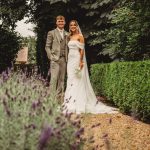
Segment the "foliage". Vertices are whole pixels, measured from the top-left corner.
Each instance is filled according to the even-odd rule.
[[[22,20],[27,12],[28,10],[28,4],[27,6],[28,0],[1,0],[0,3],[0,19],[2,22],[2,27],[8,28],[12,28],[10,29],[14,30],[16,26],[16,22]]]
[[[35,150],[39,149],[40,150],[44,150],[48,149],[59,150],[81,149],[83,140],[79,137],[83,134],[84,130],[80,125],[80,121],[79,117],[72,119],[71,114],[62,114],[60,109],[58,109],[57,99],[51,94],[50,97],[49,88],[45,86],[45,81],[39,76],[35,75],[29,78],[27,78],[25,74],[19,73],[13,73],[9,72],[3,72],[0,78],[0,104],[0,149],[8,149],[15,150],[17,149],[22,150],[26,149]]]
[[[122,112],[131,113],[136,116],[142,120],[147,120],[150,116],[150,77],[149,79],[150,73],[150,61],[140,61],[138,62],[125,62],[106,64],[98,64],[92,65],[91,72],[91,78],[95,91],[101,95],[106,96],[108,100],[112,101],[119,107]]]
[[[35,37],[28,37],[29,41],[28,46],[29,51],[28,54],[29,52],[28,57],[28,62],[32,64],[36,64],[36,41]]]
[[[20,48],[21,38],[21,37],[17,35],[17,34],[14,30],[16,26],[16,22],[22,20],[27,12],[28,11],[28,7],[27,6],[28,0],[10,0],[4,1],[6,0],[1,0],[0,3],[0,38],[0,73],[8,67],[11,67],[15,59],[17,53]]]
[[[23,37],[22,41],[22,45],[25,46],[29,47],[28,48],[28,63],[31,64],[36,64],[36,38],[34,37],[28,36],[30,37]]]
[[[144,1],[127,1],[125,0],[120,2],[116,8],[112,10],[112,18],[110,22],[112,24],[110,28],[106,29],[93,33],[97,38],[94,42],[94,44],[102,44],[103,48],[102,49],[102,53],[100,50],[100,54],[108,55],[113,59],[117,59],[122,60],[120,59],[127,60],[138,60],[149,59],[150,53],[150,44],[149,46],[150,40],[149,42],[150,36],[150,29],[149,31],[150,25],[149,19],[150,13],[150,3],[148,0]]]
[[[45,50],[45,43],[48,31],[55,28],[55,17],[60,14],[66,17],[67,24],[66,28],[68,31],[68,21],[74,19],[78,20],[81,28],[86,39],[86,43],[87,57],[89,63],[100,62],[109,62],[116,59],[123,60],[141,60],[149,58],[149,16],[149,4],[148,0],[143,2],[139,0],[135,2],[126,0],[121,1],[119,0],[84,0],[80,1],[76,0],[42,0],[34,1],[36,0],[31,0],[29,4],[29,13],[30,21],[34,22],[37,26],[36,30],[37,34],[37,63],[39,67],[39,71],[46,77],[49,67],[49,61],[47,58]]]
[[[123,0],[124,1],[116,0],[84,0],[80,1],[76,0],[29,0],[13,1],[7,0],[9,1],[1,1],[1,14],[2,26],[12,27],[10,28],[15,29],[15,23],[20,20],[25,16],[27,16],[31,19],[28,21],[34,22],[36,25],[37,40],[36,45],[37,59],[37,63],[39,67],[39,71],[46,77],[49,67],[49,61],[47,58],[45,50],[45,43],[48,31],[55,28],[55,17],[60,14],[65,16],[67,22],[73,19],[77,19],[82,29],[84,35],[86,39],[87,58],[89,63],[98,62],[109,62],[115,59],[124,60],[138,60],[149,59],[149,38],[149,25],[150,27],[149,19],[150,13],[149,15],[150,3],[148,0],[143,1],[139,0],[135,1]],[[68,24],[66,28],[68,31]],[[98,54],[99,52],[99,56],[95,56]]]
[[[0,38],[1,36],[0,41],[0,72],[1,72],[9,67],[11,67],[15,59],[17,53],[20,48],[21,39],[16,33],[5,29],[1,27],[0,28]]]
[[[80,8],[86,11],[85,12],[86,23],[88,23],[88,27],[83,21],[82,23],[87,30],[88,33],[89,31],[89,35],[96,31],[98,31],[106,28],[109,27],[109,21],[112,17],[112,16],[111,12],[115,5],[117,4],[118,0],[112,0],[114,1],[110,0],[84,0],[78,4],[82,7]],[[91,40],[88,42],[92,45],[96,45],[92,42],[94,42],[94,38],[91,42]],[[90,23],[89,21],[90,19]]]
[[[45,43],[48,31],[54,29],[55,27],[55,19],[57,15],[64,15],[66,18],[67,25],[66,26],[66,30],[68,30],[68,22],[73,19],[79,20],[78,21],[82,29],[83,33],[87,40],[86,39],[87,43],[86,49],[90,49],[86,51],[88,56],[94,55],[93,58],[97,57],[95,53],[98,53],[97,48],[93,49],[94,48],[89,48],[89,42],[91,38],[89,35],[90,31],[94,31],[98,29],[103,25],[104,26],[108,17],[111,17],[108,15],[112,7],[114,2],[110,0],[106,2],[106,0],[100,1],[102,2],[95,0],[84,0],[79,2],[78,0],[42,0],[34,1],[36,0],[31,0],[29,6],[29,13],[30,21],[34,22],[37,26],[36,30],[37,34],[37,63],[39,67],[39,71],[45,76],[46,76],[49,68],[49,62],[46,55],[45,48]],[[88,57],[89,62],[92,58]],[[102,18],[98,19],[97,19],[100,15],[101,17]],[[106,10],[106,15],[105,13]]]

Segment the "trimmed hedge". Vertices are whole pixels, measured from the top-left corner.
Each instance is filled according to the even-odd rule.
[[[118,106],[122,112],[126,113],[130,113],[142,120],[148,120],[149,117],[150,119],[150,61],[140,61],[136,62],[118,62],[107,64],[96,64],[92,65],[91,70],[91,81],[96,92],[96,93],[107,97],[107,99],[114,102],[114,104]]]

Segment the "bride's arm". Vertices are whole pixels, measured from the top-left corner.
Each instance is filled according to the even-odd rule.
[[[80,63],[79,66],[81,70],[83,67],[84,61],[83,63],[84,50],[83,49],[79,49],[80,57]],[[79,42],[84,44],[84,37],[83,36],[79,36]]]

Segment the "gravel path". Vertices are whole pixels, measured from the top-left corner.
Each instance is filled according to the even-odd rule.
[[[85,128],[85,136],[88,140],[84,146],[84,150],[150,150],[150,125],[139,121],[135,120],[129,116],[123,115],[120,113],[116,113],[118,114],[100,114],[98,115],[84,114],[82,120],[82,124]]]

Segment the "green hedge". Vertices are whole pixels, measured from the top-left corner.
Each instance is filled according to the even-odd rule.
[[[118,62],[107,64],[96,64],[92,65],[91,70],[91,80],[96,93],[107,97],[107,99],[114,102],[114,104],[118,106],[122,112],[129,113],[131,113],[142,120],[147,120],[150,116],[150,61],[141,61],[137,62]]]

